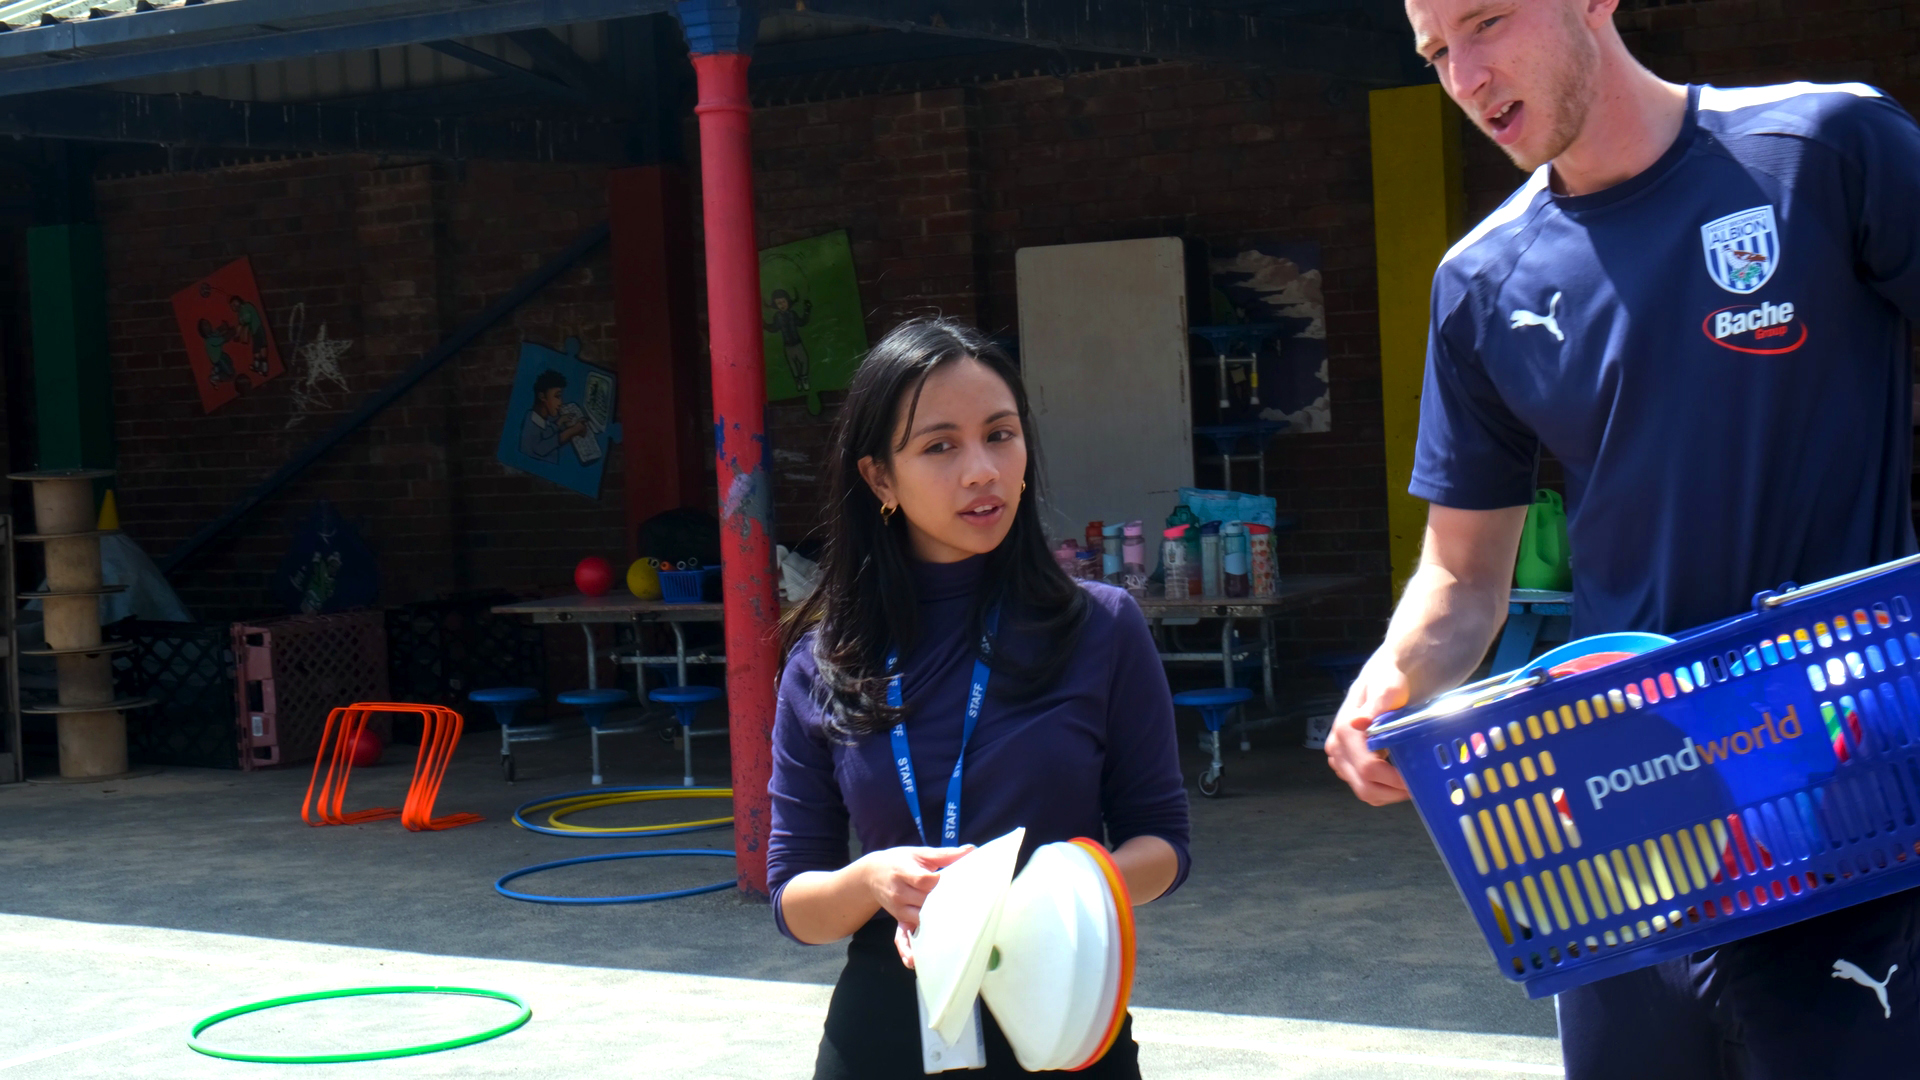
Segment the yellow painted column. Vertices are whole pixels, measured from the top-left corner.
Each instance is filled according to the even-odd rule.
[[[1429,321],[1432,277],[1447,249],[1463,232],[1464,195],[1460,161],[1460,114],[1438,84],[1371,91],[1370,97],[1371,135],[1390,552],[1396,597],[1416,566],[1428,505],[1408,493],[1416,441]]]

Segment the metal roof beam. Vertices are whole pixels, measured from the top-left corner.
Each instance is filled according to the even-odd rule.
[[[584,58],[550,29],[542,29],[513,32],[507,36],[534,60],[536,67],[583,94],[602,101],[613,100],[618,96],[604,73]]]
[[[1333,26],[1291,19],[1150,0],[779,0],[762,6],[762,13],[789,8],[797,15],[911,31],[1016,42],[1038,46],[1174,60],[1197,60],[1249,64],[1269,69],[1313,71],[1376,85],[1397,85],[1421,81],[1409,34]]]
[[[334,4],[348,0],[227,0],[200,6],[206,9],[245,8],[257,21],[218,39],[160,44],[152,33],[124,37],[119,52],[0,66],[0,96],[93,85],[209,67],[279,61],[320,54],[373,49],[630,16],[668,11],[669,0],[506,0],[307,29],[279,29],[289,20],[282,7],[298,11],[303,3]],[[172,9],[87,22],[139,24]],[[20,34],[39,34],[41,29],[0,34],[0,43]]]
[[[477,68],[500,75],[537,92],[583,105],[596,104],[593,97],[570,85],[557,81],[465,44],[452,41],[434,41],[425,43],[425,47]]]
[[[625,160],[625,126],[544,121],[456,120],[360,110],[327,105],[242,102],[192,95],[152,95],[68,89],[0,100],[0,134],[93,141],[266,151],[328,153],[381,153],[465,159],[614,162]]]

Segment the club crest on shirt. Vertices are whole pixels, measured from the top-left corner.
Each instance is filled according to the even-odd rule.
[[[1719,218],[1701,227],[1701,236],[1708,273],[1715,283],[1727,291],[1737,294],[1750,294],[1766,284],[1778,267],[1781,253],[1781,243],[1773,206],[1768,205],[1745,210]]]

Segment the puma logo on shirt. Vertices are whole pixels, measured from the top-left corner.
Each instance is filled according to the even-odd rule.
[[[1512,312],[1510,325],[1513,330],[1531,326],[1542,326],[1552,333],[1556,340],[1564,342],[1565,337],[1558,325],[1556,317],[1554,313],[1562,296],[1561,292],[1556,291],[1550,299],[1549,312],[1544,316],[1525,309],[1519,309]]]
[[[1844,959],[1834,961],[1832,977],[1847,979],[1873,991],[1882,1006],[1886,1018],[1891,1019],[1891,1010],[1886,987],[1892,976],[1899,969],[1897,964],[1890,966],[1885,979],[1875,980],[1858,966]]]

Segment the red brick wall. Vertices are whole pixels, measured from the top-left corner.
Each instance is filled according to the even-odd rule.
[[[130,533],[158,558],[173,548],[467,319],[604,217],[604,185],[594,171],[474,163],[458,178],[436,164],[382,165],[366,158],[340,157],[189,173],[99,180],[99,212],[106,238],[122,515]],[[475,342],[188,564],[174,579],[187,603],[206,619],[259,615],[266,607],[267,581],[314,499],[330,499],[380,554],[385,602],[402,602],[459,588],[562,583],[580,554],[620,550],[619,461],[612,461],[598,502],[504,468],[493,457],[521,340],[556,346],[577,335],[586,358],[613,362],[610,293],[603,248]],[[354,343],[341,362],[350,389],[323,386],[324,406],[296,412],[291,373],[209,415],[201,412],[169,301],[172,292],[242,254],[251,256],[268,318],[285,352],[295,305],[304,305],[303,340],[325,333]]]
[[[1169,235],[1196,237],[1223,254],[1264,242],[1312,240],[1321,244],[1328,304],[1334,431],[1275,440],[1270,448],[1269,489],[1301,525],[1280,539],[1282,572],[1365,574],[1369,588],[1317,604],[1292,628],[1316,649],[1376,639],[1387,613],[1384,483],[1365,94],[1313,76],[1256,81],[1231,70],[1157,64],[1070,76],[1021,79],[978,87],[762,110],[755,120],[761,234],[770,245],[848,227],[873,338],[906,316],[936,311],[973,320],[994,335],[1017,332],[1013,253],[1020,247]],[[823,503],[818,482],[830,413],[811,419],[798,404],[773,407],[778,529],[790,541],[811,528]]]
[[[1376,640],[1389,608],[1366,91],[1325,78],[1170,64],[764,109],[754,119],[760,233],[768,246],[847,228],[873,339],[907,316],[943,311],[1003,334],[1016,329],[1012,253],[1021,246],[1169,235],[1193,237],[1223,253],[1261,242],[1316,241],[1323,253],[1334,430],[1272,442],[1268,487],[1301,525],[1279,539],[1283,572],[1363,574],[1367,589],[1310,608],[1293,625],[1301,653]],[[380,164],[368,158],[336,158],[100,182],[100,208],[107,235],[124,511],[131,532],[162,555],[369,392],[605,214],[604,176],[598,169],[558,166]],[[519,343],[581,337],[585,357],[613,362],[611,293],[603,250],[503,322],[194,563],[180,579],[188,601],[210,614],[257,613],[294,519],[318,496],[333,499],[383,556],[387,601],[478,585],[563,587],[578,555],[620,549],[617,457],[598,503],[501,468],[493,455]],[[1619,16],[1631,43],[1661,75],[1734,84],[1795,78],[1868,79],[1911,101],[1916,5],[1861,0],[1710,0],[1638,6]],[[355,340],[344,364],[353,389],[291,427],[289,387],[279,382],[210,416],[201,416],[166,299],[179,287],[241,253],[251,254],[277,334],[295,302],[306,303],[306,331]],[[836,399],[816,418],[796,402],[771,404],[778,536],[790,544],[811,531],[821,510],[822,454]],[[1521,178],[1484,138],[1466,136],[1470,220],[1488,212]]]

